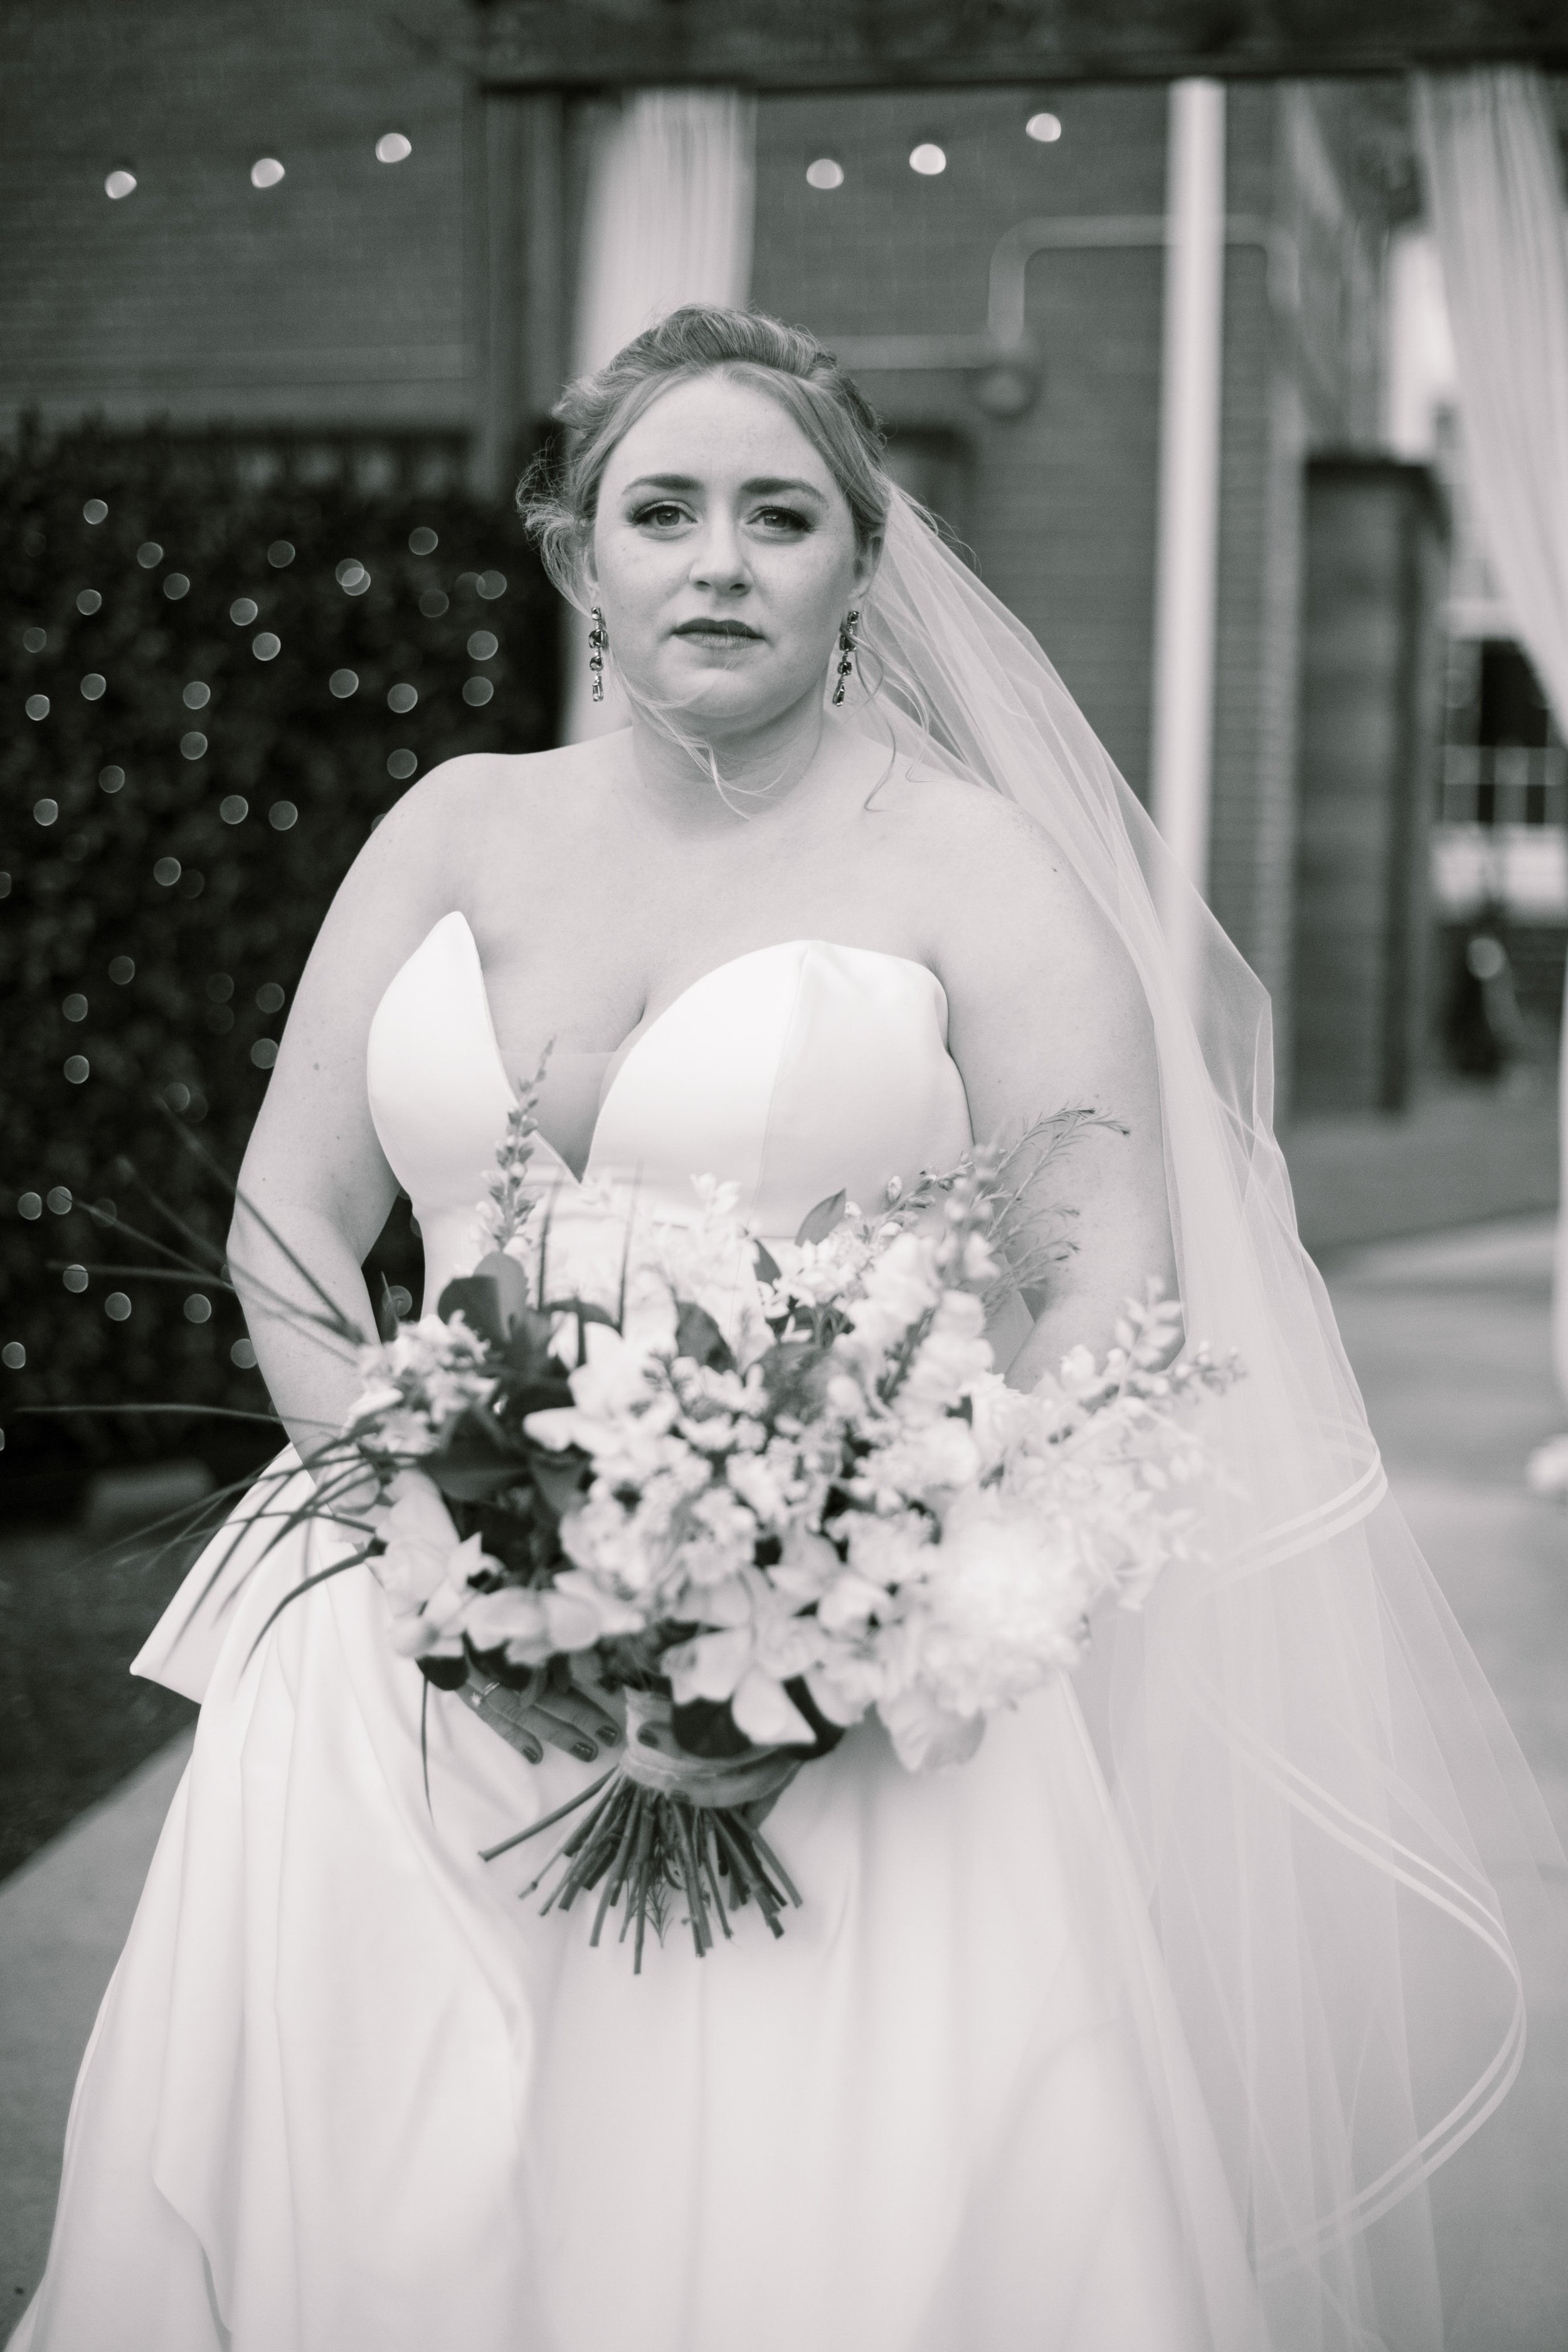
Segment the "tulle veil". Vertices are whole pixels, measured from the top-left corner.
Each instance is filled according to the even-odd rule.
[[[883,557],[863,614],[859,671],[847,713],[905,751],[1005,793],[1045,829],[1117,932],[1142,981],[1158,1045],[1170,1206],[1189,1333],[1242,1356],[1247,1374],[1213,1414],[1209,1431],[1228,1475],[1206,1500],[1205,1562],[1171,1572],[1144,1612],[1100,1628],[1084,1696],[1261,2291],[1269,2339],[1284,2350],[1441,2341],[1426,2181],[1504,2099],[1524,2054],[1524,2004],[1508,1915],[1563,1858],[1528,1768],[1393,1499],[1321,1281],[1300,1242],[1287,1169],[1276,1137],[1268,994],[1167,854],[1158,834],[1035,640],[943,543],[920,508],[895,489]]]

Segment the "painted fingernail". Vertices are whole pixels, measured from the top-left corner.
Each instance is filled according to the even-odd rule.
[[[586,1761],[594,1760],[597,1753],[596,1747],[586,1741],[582,1741],[574,1745],[574,1752],[579,1759]]]
[[[607,1725],[602,1724],[595,1727],[599,1738],[607,1744],[614,1744],[618,1738],[618,1727],[612,1724]]]

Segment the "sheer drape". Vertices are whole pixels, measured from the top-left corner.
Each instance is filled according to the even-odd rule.
[[[1453,334],[1466,448],[1473,493],[1489,559],[1563,733],[1568,736],[1568,225],[1554,122],[1543,80],[1533,68],[1508,68],[1415,78],[1416,119]],[[1568,1219],[1559,1228],[1553,1325],[1554,1352],[1560,1385],[1568,1397]],[[1562,1101],[1568,1108],[1568,1024],[1564,1021]],[[1564,1123],[1563,1154],[1564,1199],[1568,1199],[1568,1126]]]
[[[1170,1573],[1142,1614],[1102,1626],[1080,1684],[1258,2278],[1273,2352],[1436,2352],[1443,2330],[1426,2182],[1503,2099],[1523,2056],[1524,2005],[1507,1920],[1539,1862],[1562,1858],[1521,1758],[1392,1498],[1321,1283],[1301,1246],[1272,1116],[1271,1034],[1267,995],[1193,890],[1036,643],[896,493],[884,558],[868,603],[863,645],[872,698],[849,702],[861,725],[1005,793],[1044,828],[1140,973],[1158,1047],[1170,1205],[1189,1330],[1242,1356],[1247,1373],[1208,1420],[1226,1475],[1204,1499],[1205,1559]]]
[[[647,90],[626,99],[598,137],[590,169],[574,326],[573,373],[596,371],[641,331],[686,302],[743,308],[749,292],[753,218],[753,101],[731,90]],[[606,676],[605,703],[592,704],[586,662],[586,621],[574,612],[568,620],[570,673],[565,740],[577,741],[627,723],[617,685]]]

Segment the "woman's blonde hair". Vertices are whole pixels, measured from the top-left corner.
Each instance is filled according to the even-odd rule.
[[[552,414],[564,429],[564,446],[541,455],[519,486],[518,509],[552,578],[570,603],[584,605],[580,560],[595,522],[602,475],[612,451],[637,419],[671,385],[714,373],[753,386],[784,407],[823,458],[848,503],[858,547],[863,554],[880,549],[890,500],[882,433],[873,410],[834,357],[806,333],[760,313],[689,304],[634,339],[604,367],[568,383]]]

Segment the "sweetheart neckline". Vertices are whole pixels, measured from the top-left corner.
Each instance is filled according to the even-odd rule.
[[[579,1178],[555,1146],[537,1129],[534,1136],[573,1186],[581,1186],[591,1169],[597,1139],[606,1112],[624,1075],[640,1049],[690,996],[710,981],[760,957],[795,949],[819,947],[910,967],[922,974],[934,987],[941,1001],[945,1045],[949,1004],[944,984],[927,963],[889,950],[856,947],[817,936],[804,936],[765,944],[725,959],[694,978],[651,1017],[646,1016],[607,1057],[614,1069],[599,1102],[584,1164],[584,1176]],[[472,974],[496,1070],[513,1108],[520,1098],[501,1053],[481,956],[471,925],[462,908],[455,908],[437,922],[406,961],[410,963],[444,921],[457,920],[470,950]]]

